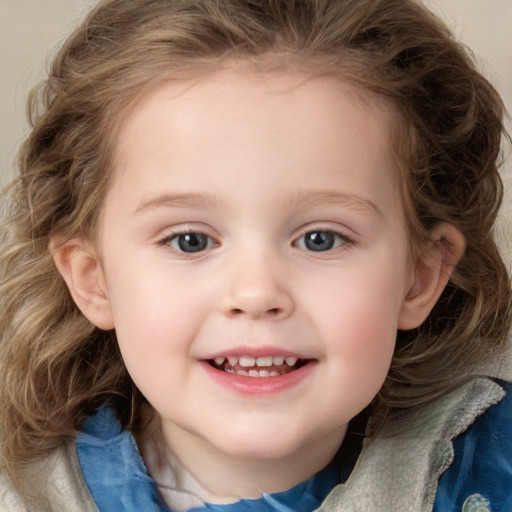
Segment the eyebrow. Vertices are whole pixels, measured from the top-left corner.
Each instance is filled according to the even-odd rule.
[[[309,192],[291,194],[287,200],[292,208],[310,208],[324,206],[340,206],[349,208],[357,211],[362,214],[370,216],[382,216],[382,212],[373,202],[354,194],[331,191],[307,191]]]
[[[214,197],[208,194],[184,193],[177,194],[167,193],[156,196],[144,198],[136,208],[133,213],[136,215],[141,214],[150,210],[162,207],[201,208],[212,206],[216,202]]]
[[[381,216],[382,214],[378,207],[370,201],[353,194],[339,192],[325,191],[306,191],[291,194],[287,199],[289,206],[294,209],[319,207],[324,206],[340,206],[353,209],[365,215],[372,216],[377,215]],[[150,210],[162,207],[193,208],[200,208],[211,207],[217,203],[214,196],[209,194],[183,193],[177,194],[167,193],[156,196],[143,199],[134,211],[135,216],[141,214]]]

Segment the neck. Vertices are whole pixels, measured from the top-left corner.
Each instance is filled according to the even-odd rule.
[[[178,485],[181,490],[191,492],[199,496],[203,502],[214,503],[231,503],[243,498],[252,499],[260,497],[264,493],[274,493],[286,490],[308,479],[327,466],[336,453],[345,435],[346,427],[321,438],[298,450],[277,458],[252,457],[228,454],[216,449],[193,434],[179,430],[170,429],[154,420],[141,435],[139,444],[144,459],[153,478],[161,484],[174,486]]]

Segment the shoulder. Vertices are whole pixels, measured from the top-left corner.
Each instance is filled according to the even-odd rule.
[[[23,512],[27,511],[36,512],[98,512],[81,474],[73,442],[65,445],[51,453],[47,458],[30,464],[25,468],[26,481],[30,482],[31,496],[27,498],[20,495],[4,472],[0,472],[0,512]]]
[[[16,490],[15,490],[6,474],[0,471],[0,512],[6,512],[23,511],[28,510],[20,496]]]
[[[507,437],[506,424],[501,412],[508,402],[504,402],[506,391],[501,383],[484,376],[471,378],[448,394],[414,410],[409,410],[387,422],[376,437],[365,440],[358,462],[345,484],[338,485],[327,499],[322,510],[380,512],[384,510],[411,512],[433,510],[437,512],[472,512],[477,510],[484,512],[483,508],[449,508],[439,499],[444,491],[451,499],[459,488],[457,483],[446,485],[443,480],[451,472],[455,471],[456,459],[454,443],[468,432],[473,430],[480,421],[490,422],[489,430],[501,419],[492,419],[494,414],[503,419],[503,435]],[[475,499],[485,496],[473,489],[464,498],[475,495]],[[491,508],[494,512],[509,509]],[[471,504],[480,506],[485,500]]]
[[[453,440],[453,461],[440,479],[434,507],[434,511],[466,511],[477,510],[481,511],[492,510],[512,510],[512,430],[512,382],[498,381],[505,393],[502,399],[490,407],[473,422],[470,427]]]

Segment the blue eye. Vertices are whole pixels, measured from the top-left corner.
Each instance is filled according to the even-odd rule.
[[[167,245],[180,252],[187,253],[195,253],[200,252],[215,246],[215,241],[203,233],[189,232],[167,237],[164,242]]]
[[[306,233],[299,238],[295,244],[298,248],[316,252],[323,252],[331,250],[347,243],[347,239],[338,233],[330,231],[317,230],[315,231],[311,231]]]

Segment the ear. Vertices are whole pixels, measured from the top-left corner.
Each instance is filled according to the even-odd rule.
[[[80,237],[74,237],[70,239],[66,239],[59,237],[53,237],[50,244],[50,250],[58,270],[67,284],[72,297],[77,306],[92,323],[101,329],[108,330],[114,327],[113,319],[108,298],[107,288],[100,260],[92,243]]]
[[[425,321],[444,289],[451,275],[453,269],[465,252],[465,239],[461,232],[453,226],[447,223],[440,223],[431,230],[431,241],[424,249],[414,263],[412,282],[408,290],[399,315],[398,328],[404,330],[416,328]]]

